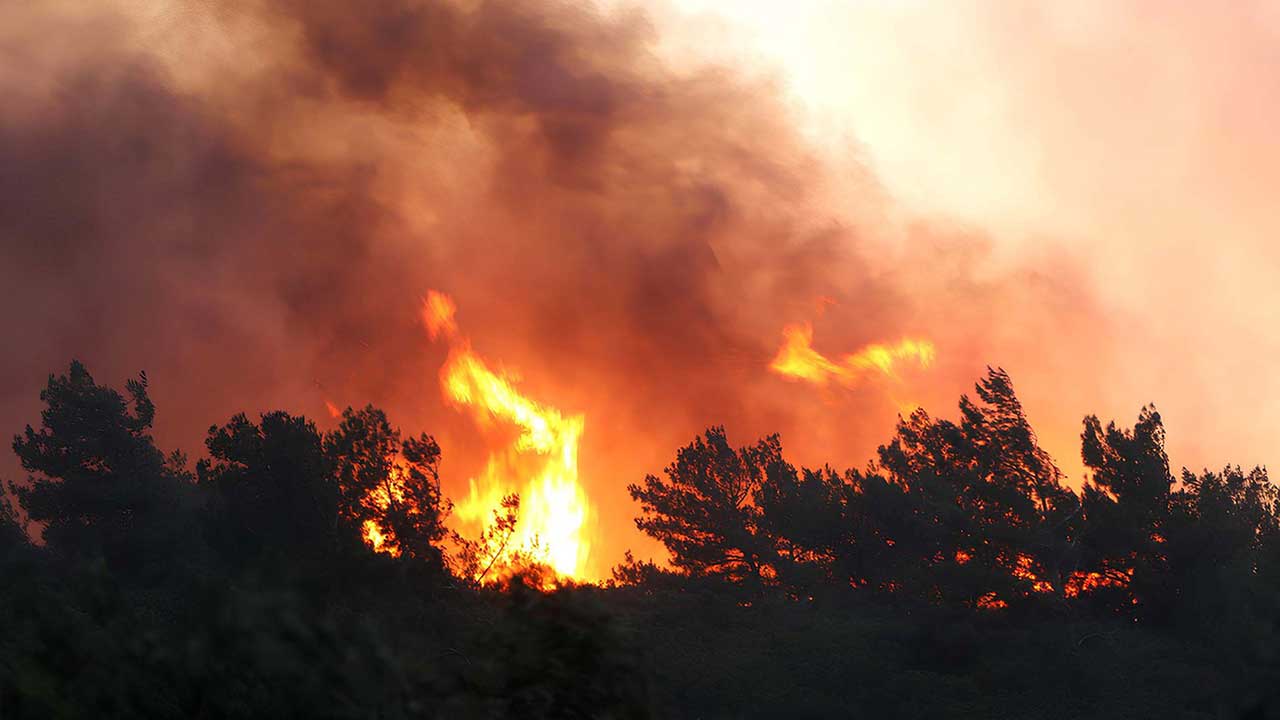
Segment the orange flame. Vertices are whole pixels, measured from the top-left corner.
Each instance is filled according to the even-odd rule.
[[[367,498],[373,501],[380,510],[386,510],[393,502],[404,503],[404,471],[400,466],[392,467],[390,476],[368,493]],[[375,519],[366,519],[362,525],[362,535],[364,540],[374,551],[388,554],[398,558],[402,552],[396,544],[389,542],[383,529]]]
[[[384,552],[394,557],[398,557],[400,553],[399,548],[386,542],[386,538],[378,524],[373,520],[366,520],[362,526],[362,535],[365,542],[376,552]]]
[[[1012,573],[1014,577],[1031,582],[1033,591],[1039,593],[1051,593],[1054,589],[1052,583],[1038,577],[1035,571],[1035,562],[1033,558],[1024,554],[1018,554],[1016,564]]]
[[[1103,588],[1123,588],[1128,587],[1132,580],[1134,572],[1132,568],[1118,570],[1111,570],[1104,573],[1076,571],[1071,574],[1065,584],[1064,595],[1068,597],[1077,597],[1091,593]]]
[[[521,433],[511,446],[491,455],[483,472],[469,481],[469,495],[454,506],[459,522],[483,529],[506,494],[517,493],[521,499],[519,517],[511,543],[503,553],[508,557],[520,552],[550,566],[561,577],[583,579],[590,550],[589,523],[594,513],[578,477],[578,445],[585,424],[583,415],[565,416],[558,409],[537,403],[518,393],[510,376],[492,370],[472,349],[469,341],[460,335],[454,318],[456,307],[451,297],[431,290],[423,305],[423,321],[431,338],[445,337],[451,346],[449,356],[440,374],[444,399],[458,407],[470,409],[477,422],[486,427],[496,421],[514,425]]]
[[[905,339],[893,345],[871,344],[854,353],[846,355],[838,362],[831,360],[812,348],[813,329],[810,323],[787,326],[783,331],[784,342],[770,365],[772,370],[784,376],[805,380],[821,386],[833,380],[848,386],[856,385],[868,372],[874,371],[889,377],[896,377],[896,366],[903,361],[913,361],[923,368],[929,367],[936,356],[934,345],[927,340]]]

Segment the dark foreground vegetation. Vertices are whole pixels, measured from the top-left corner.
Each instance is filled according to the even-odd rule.
[[[608,586],[544,588],[547,575],[533,566],[490,573],[492,538],[466,541],[445,531],[449,505],[438,489],[439,448],[429,436],[403,437],[377,409],[348,410],[333,433],[287,413],[235,418],[208,433],[206,458],[192,468],[181,454],[163,455],[148,434],[155,414],[143,376],[120,392],[99,385],[77,364],[49,381],[42,420],[12,444],[31,478],[9,486],[0,532],[0,717],[685,718],[790,717],[947,718],[1280,718],[1280,532],[1276,491],[1263,470],[1170,474],[1159,414],[1145,408],[1131,429],[1085,419],[1082,450],[1091,480],[1075,493],[1037,444],[1005,374],[991,371],[954,424],[916,412],[865,471],[801,470],[786,463],[776,436],[737,450],[716,427],[680,451],[666,473],[630,487],[641,509],[637,524],[670,548],[671,568],[626,559]],[[361,535],[372,522],[399,555],[372,552]]]

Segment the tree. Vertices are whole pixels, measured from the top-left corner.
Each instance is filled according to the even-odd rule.
[[[28,425],[12,444],[24,468],[32,474],[27,487],[18,489],[21,504],[29,520],[44,525],[43,539],[51,549],[80,557],[102,554],[113,568],[139,567],[175,550],[170,545],[186,525],[179,515],[182,493],[190,487],[190,478],[178,453],[167,459],[156,447],[149,433],[156,411],[148,395],[146,373],[126,384],[127,399],[114,389],[96,384],[84,365],[73,360],[67,375],[51,376],[40,396],[45,405],[39,431]]]
[[[9,549],[27,544],[27,539],[19,520],[16,496],[17,487],[10,483],[6,483],[0,479],[0,558],[3,558]]]
[[[849,488],[847,481],[828,466],[814,471],[803,467],[799,472],[779,459],[775,467],[765,472],[755,499],[759,511],[757,522],[759,536],[767,541],[779,581],[792,592],[810,596],[832,583],[836,562],[855,542],[855,530],[847,513]]]
[[[210,457],[196,465],[200,484],[209,492],[210,534],[215,545],[237,564],[266,555],[312,560],[332,554],[340,547],[342,530],[339,525],[339,491],[329,458],[325,455],[321,436],[311,421],[279,411],[262,415],[259,423],[250,422],[244,414],[235,415],[226,425],[210,427],[206,443]]]
[[[904,514],[901,502],[860,504],[859,513],[873,519],[868,524],[892,535],[875,539],[891,545],[905,576],[932,586],[915,589],[938,598],[972,604],[1002,604],[1037,591],[1062,590],[1069,553],[1069,523],[1079,505],[1072,493],[1061,484],[1062,474],[1037,441],[1005,370],[989,368],[987,376],[975,386],[979,402],[961,397],[961,423],[932,419],[921,410],[899,424],[895,439],[879,450],[879,463],[856,484],[863,488],[874,487],[878,497],[887,495],[874,477],[882,472],[889,483],[901,489],[909,509]]]
[[[1239,467],[1228,467],[1218,473],[1206,471],[1198,475],[1184,469],[1180,489],[1173,493],[1162,545],[1175,603],[1173,619],[1181,625],[1210,630],[1217,637],[1232,635],[1231,642],[1247,642],[1262,622],[1275,617],[1277,558],[1280,524],[1277,487],[1271,483],[1265,469],[1256,468],[1246,473]]]
[[[953,567],[949,564],[939,565],[952,545],[948,539],[949,529],[956,522],[948,517],[956,511],[952,497],[936,491],[946,488],[940,484],[919,482],[905,483],[874,465],[865,472],[849,470],[845,477],[844,513],[847,536],[836,556],[837,570],[851,587],[917,598],[938,599],[937,588],[940,576]],[[921,411],[905,422],[920,425],[930,422]]]
[[[476,538],[468,538],[455,531],[449,534],[450,552],[447,560],[450,570],[457,579],[473,588],[484,586],[497,587],[510,587],[512,583],[523,584],[548,590],[565,584],[565,579],[558,576],[554,569],[539,559],[540,545],[536,543],[519,547],[512,545],[519,519],[520,499],[519,494],[511,493],[502,497],[498,507],[492,510],[491,519]]]
[[[642,514],[635,522],[639,529],[663,543],[671,553],[673,566],[695,575],[715,575],[734,582],[772,578],[776,556],[766,536],[760,533],[760,510],[755,501],[762,484],[779,482],[777,477],[796,474],[794,469],[782,459],[780,439],[774,435],[736,451],[729,445],[723,427],[716,426],[677,452],[676,461],[665,469],[665,479],[649,474],[642,485],[630,484],[627,491],[641,504]]]
[[[1082,439],[1082,459],[1093,474],[1081,493],[1086,523],[1082,526],[1081,547],[1084,563],[1113,607],[1119,610],[1145,610],[1148,615],[1167,615],[1172,589],[1168,586],[1167,558],[1164,552],[1173,481],[1165,448],[1165,430],[1159,413],[1152,407],[1143,407],[1132,430],[1121,429],[1112,421],[1104,429],[1096,416],[1085,417]]]
[[[358,411],[347,408],[338,429],[326,435],[324,442],[325,454],[334,467],[340,495],[340,514],[344,521],[365,529],[366,536],[376,538],[375,545],[408,557],[443,565],[439,543],[447,534],[445,521],[452,507],[441,493],[439,475],[440,448],[432,437],[425,434],[403,439],[399,430],[392,427],[383,411],[370,406]]]
[[[1050,586],[1060,594],[1065,590],[1068,577],[1075,567],[1076,559],[1071,540],[1080,508],[1079,498],[1062,484],[1063,475],[1047,452],[1039,446],[1037,438],[1016,395],[1009,375],[1002,369],[988,369],[988,376],[975,387],[980,405],[963,396],[961,402],[962,422],[960,428],[974,450],[973,461],[979,469],[981,497],[975,509],[985,521],[982,531],[1007,541],[1008,553],[997,561],[1007,569],[1012,558],[1014,576],[1042,591]]]

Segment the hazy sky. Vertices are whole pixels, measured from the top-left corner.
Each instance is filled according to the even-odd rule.
[[[1280,184],[1280,12],[1274,2],[1116,2],[1030,3],[801,0],[797,2],[682,0],[676,5],[735,39],[723,45],[761,64],[776,63],[812,137],[821,145],[854,142],[900,209],[978,228],[992,239],[999,253],[1031,253],[1056,245],[1084,261],[1094,291],[1114,323],[1110,339],[1121,345],[1107,365],[1104,384],[1073,399],[1069,384],[1052,399],[1029,403],[1033,415],[1059,422],[1085,410],[1128,417],[1143,402],[1154,401],[1165,412],[1175,462],[1191,464],[1264,463],[1273,458],[1280,429],[1274,356],[1280,348],[1280,285],[1274,280],[1280,253],[1280,212],[1274,191]],[[991,357],[1008,366],[1021,383],[1054,388],[1053,378],[1040,376],[1035,358]],[[1092,338],[1065,333],[1043,352],[1088,357]]]

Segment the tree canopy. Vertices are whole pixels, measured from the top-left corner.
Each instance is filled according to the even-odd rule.
[[[469,717],[824,717],[856,711],[878,717],[1272,717],[1280,707],[1280,494],[1263,468],[1171,472],[1161,415],[1145,406],[1131,428],[1084,418],[1080,453],[1089,474],[1074,491],[1039,442],[1006,372],[992,368],[960,402],[955,420],[912,412],[864,468],[797,467],[787,461],[778,434],[737,447],[724,426],[712,426],[679,450],[664,471],[629,486],[640,530],[662,543],[670,558],[639,561],[629,553],[603,586],[576,586],[507,547],[521,511],[518,495],[504,498],[482,536],[467,539],[449,529],[450,502],[441,488],[441,448],[429,434],[405,435],[378,408],[347,409],[327,433],[305,417],[282,411],[238,415],[208,429],[204,455],[189,473],[183,454],[161,452],[150,435],[156,415],[144,373],[118,391],[98,383],[75,361],[66,374],[49,377],[39,426],[27,427],[12,443],[29,479],[8,484],[0,515],[0,711],[4,717],[148,716]]]

